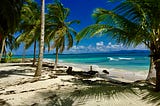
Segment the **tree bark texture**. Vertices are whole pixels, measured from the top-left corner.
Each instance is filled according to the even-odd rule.
[[[40,76],[41,76],[42,65],[43,57],[44,43],[44,39],[45,25],[45,0],[41,0],[41,34],[40,39],[39,54],[38,63],[37,68],[35,72],[35,77]]]
[[[58,47],[56,47],[56,56],[55,61],[54,70],[58,69],[57,68],[58,58]]]
[[[1,61],[3,54],[5,46],[5,41],[6,39],[4,37],[2,44],[1,52],[0,57],[0,61]]]
[[[155,72],[156,74],[155,67],[153,60],[153,57],[150,57],[150,65],[148,75],[146,79],[146,80],[150,82],[150,78],[151,79],[156,77]]]
[[[33,67],[35,65],[36,59],[36,41],[34,41],[34,52],[33,63]]]
[[[160,60],[156,59],[158,60],[155,62],[156,76],[156,91],[158,91],[159,93],[160,89]]]
[[[25,57],[26,51],[25,44],[23,48],[23,52],[22,63],[26,62],[25,61]]]

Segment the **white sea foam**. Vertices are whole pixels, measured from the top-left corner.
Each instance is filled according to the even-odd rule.
[[[134,58],[130,58],[122,57],[118,57],[119,60],[134,60]]]
[[[52,59],[45,58],[44,57],[43,62],[54,62],[54,60]]]
[[[136,58],[132,58],[120,57],[116,58],[110,57],[108,57],[106,58],[110,60],[108,61],[114,61],[125,60],[129,60],[127,61],[131,60],[134,60]]]
[[[54,62],[55,60],[56,59],[51,59],[45,58],[44,57],[43,62]],[[58,62],[63,62],[63,60],[58,60]]]
[[[119,61],[119,59],[116,59],[111,57],[107,57],[107,59],[109,59],[111,61]]]

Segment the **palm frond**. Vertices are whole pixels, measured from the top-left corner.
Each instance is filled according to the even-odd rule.
[[[69,27],[68,30],[74,37],[75,35],[76,37],[77,33],[73,28]]]
[[[21,11],[21,20],[19,24],[20,24],[19,27],[19,29],[18,29],[21,33],[22,34],[18,37],[17,37],[16,41],[17,43],[21,43],[21,42],[25,43],[26,48],[25,46],[26,50],[27,49],[31,46],[33,42],[39,39],[40,31],[40,10],[38,4],[36,2],[29,0],[27,0],[24,5]]]
[[[46,15],[47,19],[46,30],[46,34],[47,34],[45,38],[48,42],[52,41],[54,42],[52,46],[51,45],[51,49],[58,47],[60,52],[64,52],[62,51],[65,49],[65,45],[67,42],[67,49],[69,49],[72,45],[73,47],[73,38],[72,36],[77,34],[75,30],[74,29],[70,27],[73,23],[79,23],[79,21],[78,20],[68,21],[70,22],[65,22],[69,14],[69,10],[68,8],[64,8],[63,5],[63,3],[62,5],[59,1],[55,1],[54,4],[50,4],[46,7],[48,7],[48,14]]]
[[[62,53],[64,51],[65,45],[65,36],[61,38],[60,41],[62,43],[58,44],[60,45],[59,48],[60,53]]]
[[[77,34],[76,38],[78,42],[83,38],[86,37],[101,36],[107,34],[107,33],[110,29],[114,28],[114,27],[103,24],[94,24],[92,25],[91,25],[85,28]]]
[[[78,24],[80,24],[80,21],[78,20],[72,20],[74,21],[67,22],[65,23],[69,26],[75,23]]]
[[[66,36],[68,42],[67,47],[67,49],[70,49],[73,45],[73,38],[71,34],[72,33],[67,32],[66,34],[67,38]]]

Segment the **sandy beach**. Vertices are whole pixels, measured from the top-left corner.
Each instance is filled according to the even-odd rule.
[[[127,105],[134,106],[153,106],[156,104],[152,103],[147,103],[147,101],[142,100],[142,99],[144,95],[138,95],[125,93],[119,96],[111,98],[104,97],[103,99],[89,99],[84,103],[80,103],[79,100],[81,99],[75,99],[71,100],[67,98],[69,93],[76,91],[74,90],[78,91],[86,87],[87,89],[87,86],[79,84],[74,82],[78,78],[75,76],[68,75],[63,73],[56,72],[49,68],[43,66],[42,75],[40,78],[35,78],[33,77],[36,67],[34,67],[29,63],[4,63],[0,65],[0,106],[92,106],[129,106]],[[93,66],[93,70],[99,71],[100,74],[96,77],[91,79],[94,80],[98,80],[103,81],[112,79],[113,80],[123,82],[131,83],[135,81],[136,80],[145,80],[146,76],[146,73],[126,72],[123,70],[107,70],[109,71],[109,75],[104,74],[103,75],[101,71],[105,69]],[[82,67],[83,66],[75,64],[67,63],[61,63],[58,65],[65,66],[58,69],[66,71],[67,67],[72,66],[74,71],[80,71],[89,70],[89,67],[87,65]],[[147,95],[147,92],[143,93]],[[69,103],[67,102],[70,101]]]
[[[0,7],[0,106],[160,106],[160,0],[69,0],[69,2],[66,0],[1,0]]]

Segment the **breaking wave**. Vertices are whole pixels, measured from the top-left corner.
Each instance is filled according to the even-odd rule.
[[[130,58],[122,57],[115,58],[111,57],[107,57],[108,60],[111,61],[115,61],[126,60],[127,61],[134,60],[134,58]]]

